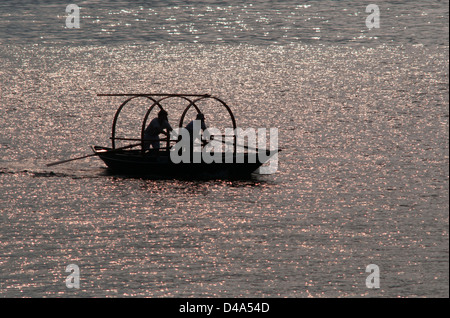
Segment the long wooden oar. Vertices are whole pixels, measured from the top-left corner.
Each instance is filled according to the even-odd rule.
[[[93,153],[95,154],[91,154],[75,158],[73,158],[56,162],[47,164],[47,166],[52,166],[61,164],[66,163],[72,161],[78,160],[99,155],[99,153]],[[110,150],[101,153],[110,153],[125,149],[135,147],[139,145],[141,145],[141,143],[137,144],[134,144],[118,148]]]
[[[245,148],[243,149],[252,150],[258,152],[260,152],[260,149],[247,146],[243,145],[236,144],[236,147]],[[210,141],[219,141],[225,144],[229,145],[234,146],[234,143],[231,143],[221,139],[213,139]],[[271,152],[279,152],[282,150],[280,149],[277,149],[273,150],[268,150]],[[264,150],[267,151],[267,149]]]

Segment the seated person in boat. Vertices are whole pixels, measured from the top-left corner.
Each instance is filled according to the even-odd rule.
[[[195,120],[193,120],[188,124],[187,124],[185,128],[189,133],[191,137],[191,141],[192,140],[194,132],[194,121],[196,120],[200,121],[201,130],[203,131],[207,129],[205,122],[205,118],[204,114],[200,113],[198,113]]]
[[[185,129],[189,132],[190,138],[190,152],[192,153],[194,150],[194,142],[196,138],[200,138],[200,139],[203,145],[203,143],[202,136],[200,132],[200,128],[202,132],[203,131],[207,130],[207,127],[205,123],[205,118],[204,114],[200,113],[198,113],[195,120],[193,120],[185,126]],[[194,128],[198,130],[199,131],[194,131]]]
[[[173,130],[171,126],[168,121],[168,113],[164,110],[159,110],[158,117],[153,119],[145,130],[144,133],[144,150],[150,149],[151,144],[152,148],[158,150],[160,147],[160,140],[159,135],[162,134],[166,135],[169,139],[170,132]]]

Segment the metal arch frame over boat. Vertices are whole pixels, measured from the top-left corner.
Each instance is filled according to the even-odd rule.
[[[148,109],[144,117],[141,129],[142,151],[144,148],[144,132],[146,127],[146,123],[149,116],[154,107],[158,106],[160,110],[164,110],[161,104],[162,101],[171,98],[181,98],[189,102],[189,105],[184,110],[179,122],[179,128],[183,126],[184,119],[187,113],[192,106],[196,109],[197,113],[202,113],[196,103],[205,99],[213,99],[221,103],[225,107],[229,114],[232,122],[233,129],[236,129],[236,121],[233,113],[228,105],[222,100],[217,97],[206,94],[162,94],[160,93],[156,94],[97,94],[97,96],[113,96],[130,97],[122,103],[117,110],[114,117],[111,136],[112,144],[112,149],[115,149],[115,140],[120,139],[116,137],[116,128],[118,119],[121,112],[125,105],[132,100],[141,97],[149,98],[153,103]],[[197,99],[193,100],[189,97],[196,97]],[[236,144],[236,138],[235,136],[233,143]],[[161,97],[157,100],[153,97]],[[236,145],[234,147],[234,152],[236,152]]]
[[[233,146],[233,153],[221,152],[222,162],[206,163],[202,158],[201,161],[173,163],[170,154],[172,141],[174,144],[180,140],[172,140],[168,137],[160,140],[166,142],[166,146],[156,151],[153,149],[147,152],[144,146],[145,141],[144,134],[149,115],[155,107],[164,110],[161,102],[173,98],[182,99],[189,103],[185,108],[180,118],[179,127],[183,126],[184,119],[190,108],[194,107],[198,114],[202,112],[196,103],[203,100],[211,99],[222,105],[228,111],[234,131],[237,127],[235,117],[229,106],[220,98],[206,94],[97,94],[97,96],[118,97],[128,97],[118,108],[114,116],[111,132],[111,147],[93,146],[94,154],[50,164],[48,166],[93,156],[98,156],[113,173],[160,178],[187,178],[191,179],[200,178],[204,179],[219,178],[247,178],[274,155],[281,150],[264,151],[264,158],[256,154],[256,160],[251,160],[255,155],[249,156],[248,152],[237,152],[237,146],[250,150],[253,148],[237,145],[237,137],[234,133],[232,143],[222,142]],[[141,128],[141,139],[116,137],[116,128],[120,114],[126,105],[132,100],[140,97],[148,99],[152,102],[144,116]],[[116,148],[116,140],[139,141],[138,143]],[[140,146],[141,149],[130,149]]]

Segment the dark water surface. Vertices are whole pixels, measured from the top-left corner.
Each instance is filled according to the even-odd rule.
[[[448,135],[449,105],[448,84],[448,1],[375,2],[381,7],[380,29],[368,30],[365,24],[367,1],[256,1],[251,4],[229,4],[218,1],[80,1],[81,29],[65,29],[65,6],[57,2],[3,1],[0,5],[0,218],[0,297],[112,296],[175,297],[205,296],[290,297],[448,297],[449,164]],[[113,114],[123,99],[118,97],[96,97],[96,93],[146,92],[209,93],[224,99],[231,107],[241,128],[278,127],[280,152],[278,173],[240,181],[215,180],[205,181],[152,180],[111,175],[97,157],[51,167],[47,163],[90,153],[90,145],[108,145]],[[65,267],[71,263],[80,266],[80,289],[67,289]],[[365,268],[370,264],[380,266],[380,289],[367,289]],[[221,121],[223,116],[212,108],[209,117]],[[169,118],[175,124],[181,113],[173,111]],[[138,112],[129,114],[131,122],[142,115]],[[135,110],[144,105],[136,101]]]

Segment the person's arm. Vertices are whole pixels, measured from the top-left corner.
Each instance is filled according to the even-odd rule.
[[[214,135],[213,137],[209,132],[208,130],[207,132],[207,127],[204,121],[202,121],[201,124],[201,128],[204,134],[204,137],[208,140],[212,140],[214,139]]]
[[[164,121],[163,127],[161,129],[161,133],[166,134],[164,135],[169,136],[171,131],[173,130],[171,126],[168,122],[167,120],[165,123]],[[164,131],[165,128],[168,131]]]

